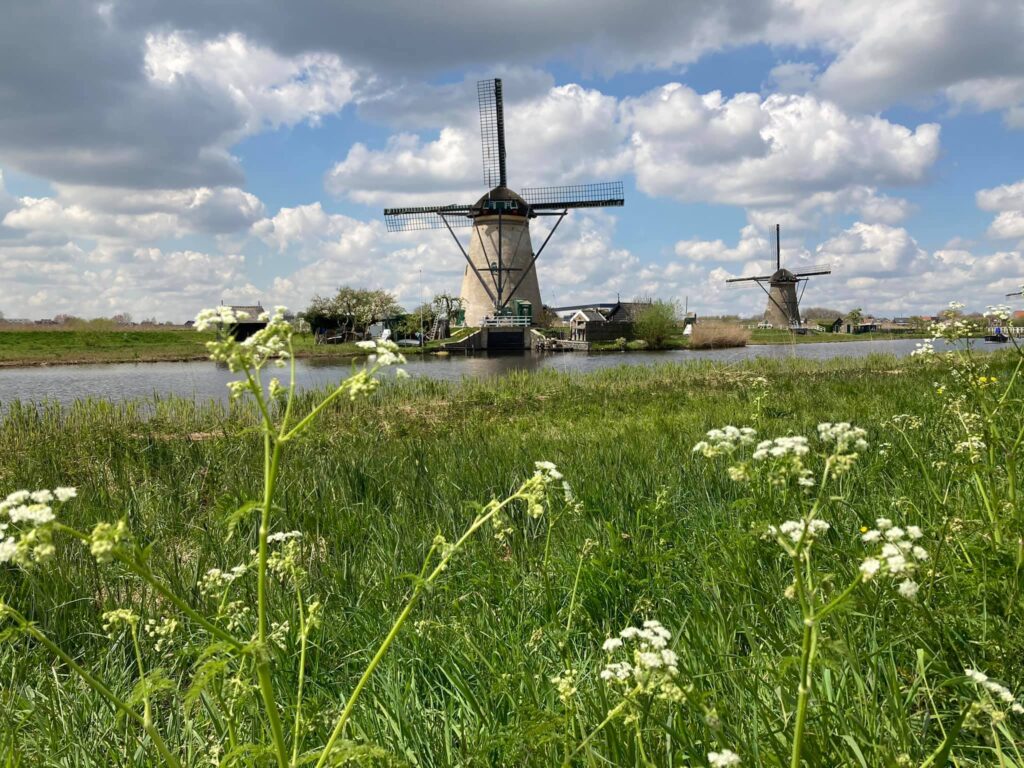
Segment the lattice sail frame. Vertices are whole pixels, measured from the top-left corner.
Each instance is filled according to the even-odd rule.
[[[506,168],[503,103],[502,83],[499,78],[477,82],[484,182],[488,189],[507,185]]]

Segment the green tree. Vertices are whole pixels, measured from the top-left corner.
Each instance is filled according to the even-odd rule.
[[[678,308],[676,302],[660,301],[654,301],[640,311],[635,321],[634,328],[635,335],[640,339],[646,342],[649,348],[657,349],[663,347],[666,341],[677,332]]]
[[[383,290],[374,290],[342,286],[334,297],[314,296],[305,313],[305,318],[314,330],[334,330],[343,335],[363,338],[368,334],[369,325],[404,312],[393,295]]]

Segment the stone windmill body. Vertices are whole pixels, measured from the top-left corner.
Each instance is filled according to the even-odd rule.
[[[465,324],[471,326],[502,325],[530,325],[530,317],[514,311],[516,307],[527,306],[537,315],[543,307],[535,266],[538,258],[570,209],[624,205],[622,182],[521,189],[518,193],[507,187],[502,80],[479,81],[478,87],[484,178],[488,191],[474,203],[385,209],[384,214],[388,231],[448,229],[467,263],[460,292],[465,314]],[[540,216],[555,216],[556,221],[538,250],[534,251],[529,230],[530,220]],[[467,250],[454,231],[460,227],[472,227]]]
[[[799,306],[808,277],[831,274],[831,270],[823,266],[811,267],[804,271],[794,272],[781,267],[781,237],[780,226],[776,224],[776,270],[770,275],[766,275],[727,279],[726,283],[755,282],[767,295],[768,300],[764,315],[764,321],[775,327],[793,328],[798,329],[803,327]]]

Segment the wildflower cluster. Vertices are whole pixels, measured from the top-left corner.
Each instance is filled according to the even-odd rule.
[[[738,448],[743,445],[752,445],[756,437],[756,431],[749,427],[741,427],[727,426],[721,429],[712,429],[706,433],[706,440],[697,443],[693,449],[693,453],[700,453],[707,458],[714,458],[725,455],[730,455]]]
[[[52,490],[46,489],[32,491],[20,490],[10,493],[0,504],[0,563],[12,562],[26,568],[32,561],[41,562],[51,557],[56,552],[52,541],[52,524],[56,519],[53,505],[68,501],[77,495],[76,489],[71,487],[59,487]]]
[[[568,706],[577,692],[578,674],[574,669],[568,669],[551,678],[551,682],[556,686],[559,698],[563,705]]]
[[[741,759],[736,753],[728,749],[723,749],[720,751],[713,751],[708,753],[708,761],[711,768],[729,768],[733,766],[737,766],[741,764]]]
[[[898,591],[901,596],[909,600],[915,599],[919,589],[917,582],[912,578],[924,562],[929,559],[928,552],[917,542],[924,536],[919,526],[909,526],[905,529],[894,525],[889,518],[878,518],[875,522],[876,528],[863,531],[861,538],[866,544],[877,545],[877,551],[863,560],[859,568],[863,581],[870,581],[880,574],[887,574],[895,580],[903,579],[898,586]]]
[[[804,466],[803,458],[810,450],[808,439],[803,436],[786,436],[762,441],[757,444],[752,456],[754,461],[766,463],[769,480],[773,485],[782,486],[794,478],[801,487],[814,487],[814,480],[811,471]]]
[[[859,455],[868,449],[868,444],[866,440],[866,429],[852,426],[849,422],[830,423],[826,422],[818,425],[818,432],[819,438],[823,444],[834,445],[831,463],[831,469],[834,474],[840,474],[850,470]]]
[[[102,614],[103,624],[103,628],[111,639],[116,635],[116,630],[123,624],[133,629],[139,623],[139,616],[129,609],[121,608],[107,611]]]
[[[161,617],[159,621],[153,618],[148,619],[145,623],[145,630],[146,634],[156,638],[155,648],[159,652],[163,650],[169,646],[172,638],[178,630],[179,624],[178,620],[174,618]]]
[[[984,317],[988,318],[994,321],[1005,323],[1009,321],[1012,316],[1012,307],[1001,303],[1000,305],[988,306],[986,311],[983,313]]]
[[[832,528],[829,523],[820,519],[804,519],[800,520],[787,520],[778,526],[768,525],[767,535],[777,539],[790,555],[795,555],[798,550],[809,546],[818,538]]]
[[[553,462],[547,461],[536,461],[534,474],[521,487],[517,496],[526,502],[527,513],[531,518],[538,519],[544,515],[548,493],[556,486],[560,488],[567,500],[572,500],[572,488]],[[495,538],[499,541],[504,541],[514,531],[505,512],[505,507],[492,503],[492,507],[484,512],[491,514],[491,524],[495,530]],[[450,546],[441,538],[442,546]]]
[[[238,565],[225,572],[219,568],[211,568],[205,573],[200,582],[200,592],[208,596],[220,593],[229,586],[236,580],[244,575],[247,569],[247,565]]]
[[[206,344],[212,360],[226,364],[232,372],[257,371],[270,361],[282,368],[291,356],[290,350],[291,326],[285,318],[286,307],[278,306],[270,313],[263,313],[256,319],[267,324],[250,336],[240,341],[229,334]],[[195,328],[200,331],[215,328],[227,328],[249,318],[245,312],[233,313],[228,307],[202,310],[196,317]],[[254,385],[248,378],[230,384],[232,397],[237,398]]]
[[[614,685],[635,689],[636,693],[651,694],[663,699],[680,700],[683,694],[676,681],[678,677],[678,658],[676,653],[668,647],[672,634],[656,620],[644,621],[642,628],[628,627],[621,631],[618,636],[607,639],[603,645],[603,650],[609,654],[609,660],[600,674],[601,679]],[[633,652],[624,660],[612,660],[617,651],[629,649]]]
[[[1006,686],[990,678],[984,673],[968,667],[963,673],[982,691],[986,694],[987,702],[982,702],[982,708],[996,719],[1001,719],[1005,714],[996,704],[1006,708],[1012,713],[1019,715],[1024,714],[1024,707]]]
[[[301,582],[306,574],[300,563],[301,557],[300,545],[301,533],[297,531],[273,534],[268,539],[268,544],[281,544],[269,556],[267,564],[269,570],[283,580],[289,578],[296,582]]]

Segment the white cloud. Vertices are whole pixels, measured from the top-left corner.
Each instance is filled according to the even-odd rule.
[[[292,126],[302,121],[318,122],[323,116],[337,112],[352,100],[359,75],[355,70],[346,66],[335,53],[305,53],[291,57],[283,56],[271,49],[254,43],[241,34],[232,33],[205,40],[194,40],[181,32],[146,35],[145,70],[151,81],[165,87],[173,87],[184,79],[190,78],[231,100],[246,116],[243,132],[254,133],[266,127]]]
[[[720,238],[712,241],[694,239],[678,241],[674,247],[675,255],[682,259],[701,262],[709,261],[718,263],[731,262],[748,262],[756,260],[768,261],[773,258],[773,247],[768,240],[760,235],[758,228],[748,225],[742,229],[740,239],[736,247],[729,247]]]
[[[819,261],[830,263],[837,272],[853,276],[874,275],[899,272],[905,275],[909,273],[913,265],[927,255],[905,229],[882,224],[869,224],[857,222],[849,228],[818,246],[816,252]]]
[[[244,277],[244,257],[236,254],[216,255],[189,250],[167,251],[157,248],[138,248],[98,247],[88,251],[70,242],[56,247],[32,245],[0,246],[0,267],[13,290],[5,293],[3,311],[9,316],[37,317],[65,313],[89,316],[107,316],[127,311],[137,318],[154,317],[183,322],[205,306],[212,306],[222,300],[241,301],[262,299],[264,295]]]
[[[633,132],[634,165],[639,188],[649,194],[669,195],[683,201],[706,201],[754,207],[786,206],[817,192],[838,192],[852,186],[895,185],[920,183],[938,155],[939,125],[925,123],[912,130],[877,117],[847,114],[836,105],[811,96],[738,94],[728,100],[715,91],[702,96],[676,82],[624,103]]]
[[[1016,183],[1002,185],[992,188],[979,190],[976,194],[976,202],[981,210],[999,212],[988,229],[988,236],[997,239],[1007,239],[1024,238],[1024,180]]]
[[[131,243],[153,242],[167,238],[178,238],[195,233],[219,234],[243,230],[263,214],[263,205],[257,197],[237,188],[204,188],[169,190],[139,190],[104,187],[88,187],[57,184],[57,196],[41,198],[21,197],[1,220],[4,226],[23,231],[29,240],[52,237],[125,240]]]
[[[598,91],[572,84],[550,88],[529,98],[507,102],[505,112],[508,176],[512,188],[602,180],[629,170],[623,142],[627,133],[619,121],[617,100]],[[460,123],[441,128],[437,138],[429,142],[412,133],[390,136],[384,149],[374,150],[361,143],[353,145],[345,158],[334,166],[327,175],[326,185],[329,192],[366,204],[387,205],[474,202],[484,191],[478,117],[473,100],[469,102],[473,109],[459,114]]]

